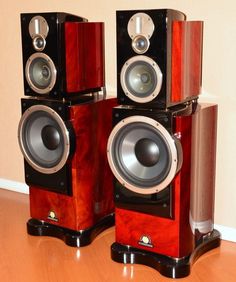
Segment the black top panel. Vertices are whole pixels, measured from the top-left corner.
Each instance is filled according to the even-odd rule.
[[[53,22],[55,22],[59,24],[66,22],[74,22],[78,21],[79,22],[84,21],[88,21],[86,18],[71,14],[62,12],[40,12],[36,13],[22,13],[20,14],[21,20],[21,22],[26,22],[26,24],[29,24],[30,20],[34,17],[36,16],[40,16],[44,17],[49,24]]]

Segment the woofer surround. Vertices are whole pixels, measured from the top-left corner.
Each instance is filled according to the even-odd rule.
[[[120,81],[124,92],[126,96],[127,96],[132,100],[139,103],[146,103],[151,101],[159,94],[162,84],[162,73],[159,67],[155,61],[150,58],[146,56],[141,55],[139,56],[135,56],[126,61],[121,70]]]
[[[57,71],[55,66],[53,62],[50,57],[43,53],[38,52],[33,54],[32,54],[27,61],[25,69],[25,73],[26,79],[31,89],[40,94],[46,94],[51,91],[54,86],[56,81]]]
[[[36,170],[42,173],[49,174],[59,171],[65,164],[70,153],[70,140],[69,131],[65,123],[55,110],[45,105],[34,105],[27,109],[23,114],[19,123],[18,132],[18,139],[21,150],[27,162]]]
[[[115,176],[120,183],[128,189],[141,194],[149,194],[156,193],[166,188],[173,179],[180,167],[182,162],[182,152],[181,145],[175,137],[171,136],[169,132],[158,122],[151,118],[143,116],[131,116],[120,121],[113,129],[109,137],[107,151],[109,164]]]

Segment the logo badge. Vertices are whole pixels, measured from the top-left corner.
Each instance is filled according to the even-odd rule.
[[[153,248],[153,246],[150,236],[146,235],[142,235],[140,238],[139,242],[138,242],[139,244],[144,246]]]
[[[53,211],[49,211],[47,219],[48,218],[49,219],[57,222],[58,220],[58,219],[55,212]]]

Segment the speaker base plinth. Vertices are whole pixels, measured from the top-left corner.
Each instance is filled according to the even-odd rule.
[[[214,230],[199,244],[189,256],[178,259],[139,249],[117,243],[113,243],[111,247],[111,257],[114,261],[127,264],[142,264],[153,268],[160,272],[164,276],[172,278],[180,278],[188,276],[190,273],[191,267],[196,260],[202,255],[208,251],[219,246],[221,241],[220,238],[220,233],[216,230]]]
[[[88,245],[94,240],[96,236],[106,229],[114,225],[114,213],[111,213],[102,219],[90,228],[80,231],[76,231],[48,223],[44,221],[39,220],[32,218],[28,220],[27,225],[27,230],[28,234],[36,236],[47,236],[54,237],[58,238],[62,240],[68,245],[74,247],[80,247]]]

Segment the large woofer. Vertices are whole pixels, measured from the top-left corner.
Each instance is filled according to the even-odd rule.
[[[158,65],[150,58],[146,56],[135,56],[126,61],[122,68],[120,78],[121,85],[125,94],[132,100],[139,103],[146,103],[152,101],[159,93],[161,88],[162,82],[162,73]]]
[[[108,154],[108,160],[111,168],[115,176],[120,183],[127,188],[135,192],[143,194],[150,194],[158,192],[167,187],[173,179],[182,164],[182,155],[181,144],[158,122],[150,118],[142,116],[133,116],[122,120],[114,127],[109,137],[107,150]]]
[[[27,81],[30,87],[36,92],[40,94],[45,94],[51,91],[55,84],[56,80],[56,74],[57,72],[54,64],[50,57],[43,53],[42,53],[37,52],[30,56],[26,64],[25,73]]]
[[[18,137],[21,150],[27,162],[37,171],[48,174],[54,173],[61,169],[65,164],[68,158],[70,151],[70,138],[68,129],[60,116],[52,108],[42,105],[35,105],[27,109],[22,116],[18,129]]]

